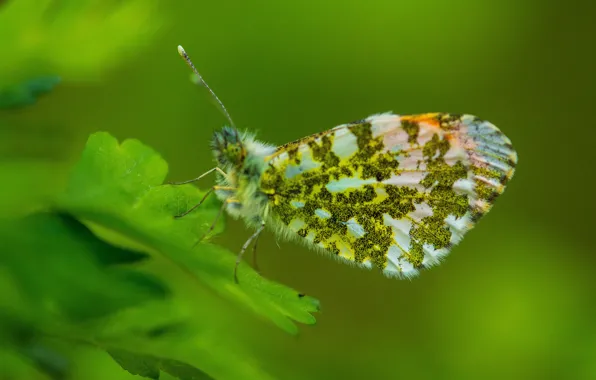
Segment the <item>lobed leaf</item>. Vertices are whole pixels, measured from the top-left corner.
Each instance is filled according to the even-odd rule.
[[[90,226],[101,226],[101,230],[93,229],[114,244],[141,249],[154,255],[159,255],[173,264],[196,286],[208,287],[225,297],[251,309],[290,333],[296,333],[297,329],[293,321],[311,324],[316,322],[311,313],[319,310],[318,301],[311,297],[302,297],[298,292],[263,278],[247,265],[241,265],[239,272],[239,284],[234,283],[233,272],[236,255],[206,242],[197,243],[212,223],[220,207],[216,200],[210,199],[194,212],[180,219],[173,218],[196,204],[205,193],[190,185],[175,186],[162,184],[167,172],[167,164],[156,152],[135,140],[126,140],[121,144],[107,133],[96,133],[90,137],[81,159],[73,172],[67,193],[56,202],[57,210],[68,213],[86,222]]]

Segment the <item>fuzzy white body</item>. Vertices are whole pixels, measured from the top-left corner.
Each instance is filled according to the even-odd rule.
[[[261,193],[259,187],[260,177],[267,165],[265,159],[276,151],[276,147],[255,140],[252,134],[245,132],[240,138],[246,153],[243,165],[239,167],[229,163],[222,165],[221,169],[226,173],[226,176],[220,175],[217,182],[219,186],[233,188],[236,190],[216,190],[217,197],[224,202],[228,202],[225,207],[228,214],[237,219],[242,218],[249,226],[256,227],[266,220],[268,207],[266,195]],[[243,172],[248,168],[250,173]]]

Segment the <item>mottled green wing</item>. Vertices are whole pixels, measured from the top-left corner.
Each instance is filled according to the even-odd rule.
[[[321,248],[339,257],[369,268],[376,266],[390,277],[409,277],[417,274],[420,268],[437,264],[492,205],[514,173],[517,157],[509,139],[492,124],[469,115],[437,114],[407,116],[385,114],[375,115],[361,121],[343,125],[283,146],[267,159],[269,164],[261,179],[261,190],[270,195],[269,222],[284,235],[301,237],[308,245]]]

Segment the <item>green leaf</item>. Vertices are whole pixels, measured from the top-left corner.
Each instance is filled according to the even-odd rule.
[[[51,379],[52,374],[47,375],[42,373],[36,368],[34,363],[25,356],[14,350],[0,347],[0,363],[3,363],[0,367],[0,379],[16,379],[39,380],[46,380]]]
[[[118,262],[126,262],[137,261],[142,258],[138,253],[115,247],[98,239],[83,225],[71,216],[57,214],[41,213],[17,220],[0,221],[0,240],[3,246],[0,262],[8,271],[29,302],[36,305],[37,311],[58,312],[73,320],[81,320],[100,317],[126,307],[134,306],[151,299],[162,298],[168,294],[165,286],[154,277],[126,268],[105,266],[116,261],[113,257],[119,257]]]
[[[0,88],[0,109],[5,108],[15,108],[34,104],[38,97],[51,91],[60,81],[60,77],[56,76],[42,76],[31,79],[19,84],[10,86],[4,88]]]
[[[155,377],[155,369],[183,379],[189,378],[246,379],[266,380],[270,378],[251,358],[251,349],[242,344],[225,323],[221,324],[221,309],[213,309],[221,300],[215,303],[208,297],[201,297],[196,292],[192,292],[192,299],[183,296],[187,292],[174,289],[174,297],[168,300],[146,303],[139,307],[125,310],[104,320],[91,337],[87,335],[75,335],[75,339],[84,339],[115,357],[120,365],[130,372],[142,372]]]
[[[42,309],[33,308],[24,312],[19,309],[19,315],[4,314],[7,304],[4,293],[0,293],[0,301],[4,301],[0,308],[0,355],[4,345],[28,365],[56,378],[64,377],[71,378],[71,366],[65,366],[68,356],[62,357],[57,353],[76,351],[82,345],[104,350],[116,357],[123,368],[139,374],[154,375],[151,371],[152,362],[159,361],[158,369],[183,379],[188,378],[210,378],[205,374],[220,379],[246,379],[265,380],[271,378],[250,360],[250,349],[237,344],[237,337],[230,334],[227,326],[218,324],[219,314],[213,312],[206,300],[196,301],[192,307],[203,312],[188,314],[185,310],[189,301],[178,296],[146,302],[137,307],[128,307],[99,320],[87,321],[83,324],[69,322]],[[8,371],[28,371],[21,366]],[[5,369],[0,365],[0,379]],[[19,378],[33,379],[30,375]],[[2,281],[3,286],[10,285]]]
[[[163,259],[177,267],[193,286],[205,286],[267,318],[288,332],[296,333],[297,329],[292,320],[313,325],[316,319],[310,313],[320,310],[318,301],[286,287],[263,278],[247,265],[242,264],[239,269],[239,284],[234,283],[233,272],[236,255],[206,242],[196,244],[212,223],[221,205],[212,197],[194,212],[180,219],[173,218],[196,204],[205,193],[190,185],[175,186],[162,184],[167,172],[167,164],[156,152],[135,140],[126,140],[121,144],[107,133],[96,133],[90,137],[82,156],[74,171],[66,194],[56,202],[57,209],[71,214],[84,221],[99,234],[114,244],[146,251]],[[103,230],[94,229],[98,224]]]
[[[192,366],[177,360],[159,358],[149,355],[141,355],[122,350],[110,350],[108,352],[119,365],[133,375],[137,375],[156,380],[160,378],[160,371],[165,372],[181,380],[211,380],[212,378],[204,372]]]
[[[68,372],[70,369],[70,363],[64,356],[47,346],[36,342],[33,342],[28,345],[20,347],[20,353],[31,362],[34,366],[54,380],[64,380],[68,378]]]
[[[198,369],[176,360],[162,360],[160,363],[161,370],[181,380],[209,380],[214,379]]]
[[[122,350],[110,350],[108,352],[113,359],[124,369],[133,375],[137,375],[152,379],[159,379],[160,376],[159,359],[148,355],[141,355]]]

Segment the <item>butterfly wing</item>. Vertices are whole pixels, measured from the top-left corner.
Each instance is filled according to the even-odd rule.
[[[494,125],[470,115],[436,113],[407,116],[388,114],[373,115],[364,120],[348,124],[281,146],[267,159],[269,164],[261,179],[261,189],[270,196],[269,220],[283,232],[303,238],[308,245],[319,247],[344,259],[366,267],[378,267],[389,277],[408,277],[418,274],[418,269],[436,264],[491,207],[513,175],[517,157],[509,139]]]

